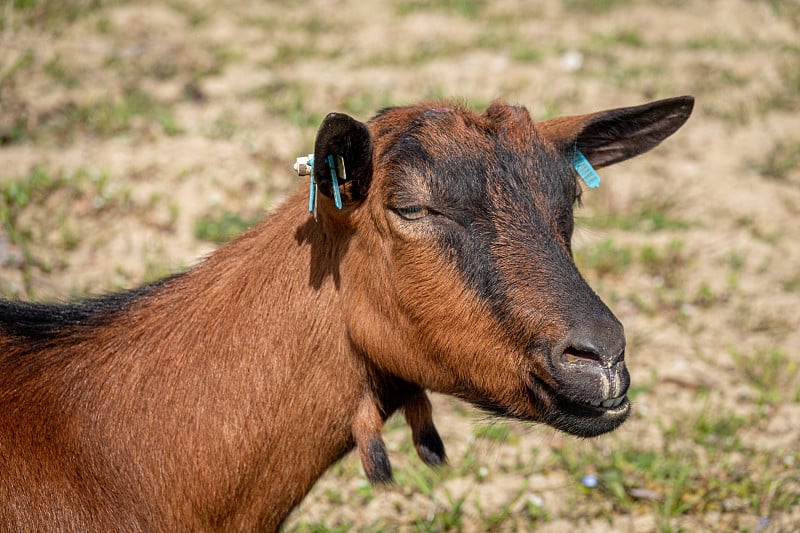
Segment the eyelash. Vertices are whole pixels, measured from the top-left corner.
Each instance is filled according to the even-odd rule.
[[[395,208],[394,210],[399,216],[405,220],[410,221],[415,221],[423,218],[430,214],[429,208],[422,206],[409,206],[411,207],[399,208]]]

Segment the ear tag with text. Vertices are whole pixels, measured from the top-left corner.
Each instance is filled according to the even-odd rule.
[[[585,156],[580,151],[576,151],[572,161],[573,166],[586,185],[590,188],[597,188],[600,184],[600,177]]]

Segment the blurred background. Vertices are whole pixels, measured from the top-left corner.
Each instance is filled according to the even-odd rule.
[[[418,461],[403,419],[390,418],[385,431],[398,484],[381,490],[369,487],[353,454],[333,467],[286,524],[285,531],[570,531],[796,531],[800,524],[800,5],[796,0],[547,1],[407,0],[251,1],[1,0],[0,5],[0,295],[13,298],[59,300],[133,286],[194,265],[217,246],[264,217],[299,184],[291,163],[312,149],[315,130],[326,113],[340,110],[365,121],[381,107],[430,99],[455,99],[481,111],[495,98],[527,106],[535,120],[628,105],[689,93],[697,98],[694,115],[676,135],[646,156],[601,171],[602,187],[584,194],[574,241],[576,260],[585,276],[626,326],[634,408],[631,420],[611,435],[583,441],[545,427],[493,419],[456,400],[434,395],[435,414],[452,466],[433,472]]]

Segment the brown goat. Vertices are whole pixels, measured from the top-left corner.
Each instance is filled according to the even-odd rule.
[[[331,173],[326,165],[316,164],[313,175],[320,192],[317,221],[307,213],[306,189],[298,192],[264,222],[222,247],[194,269],[138,289],[67,305],[0,301],[0,529],[7,531],[245,531],[277,529],[322,473],[357,444],[371,481],[392,478],[380,432],[385,419],[404,407],[420,455],[432,465],[444,461],[444,450],[433,426],[425,389],[454,395],[495,413],[544,423],[573,434],[591,437],[617,428],[629,414],[623,327],[581,277],[572,259],[573,208],[582,190],[571,162],[579,151],[597,168],[646,152],[679,128],[692,112],[692,97],[680,97],[638,106],[534,123],[524,108],[494,103],[481,115],[444,103],[385,109],[365,125],[341,113],[327,116],[315,142],[315,162],[334,154],[343,158],[348,178],[340,185],[343,209],[334,207]]]

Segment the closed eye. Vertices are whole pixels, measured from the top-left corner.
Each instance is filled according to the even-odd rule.
[[[429,215],[430,211],[427,207],[421,206],[409,206],[411,207],[395,208],[394,210],[399,216],[405,220],[412,221],[418,220],[423,218]]]

